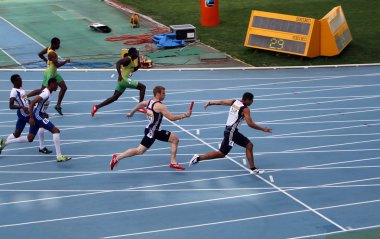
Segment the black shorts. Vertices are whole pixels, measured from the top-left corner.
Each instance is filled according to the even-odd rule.
[[[146,148],[150,148],[156,139],[161,141],[168,142],[170,137],[171,133],[170,131],[162,130],[151,131],[150,129],[146,128],[145,129],[145,135],[140,144],[146,147]]]
[[[246,148],[246,147],[250,141],[249,139],[236,130],[233,132],[230,130],[226,128],[226,129],[224,132],[224,138],[221,144],[219,151],[226,155],[229,153],[232,148],[234,144],[236,144],[242,147]]]

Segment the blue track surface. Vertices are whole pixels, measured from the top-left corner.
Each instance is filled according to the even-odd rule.
[[[0,48],[9,55],[13,57],[17,64],[19,64],[24,68],[35,68],[41,66],[42,62],[35,61],[38,56],[38,52],[45,48],[44,46],[33,39],[17,28],[12,25],[7,21],[4,18],[0,17],[0,35],[2,36],[0,39]]]
[[[120,161],[116,172],[109,172],[109,161],[112,154],[139,145],[146,122],[145,115],[137,114],[129,120],[124,116],[136,103],[139,91],[129,90],[116,102],[101,109],[93,119],[90,115],[91,106],[112,95],[116,79],[114,71],[84,72],[60,71],[68,86],[63,106],[64,117],[60,116],[50,107],[51,120],[61,131],[62,152],[73,157],[72,161],[56,164],[54,155],[46,156],[38,154],[38,141],[28,144],[8,145],[0,157],[0,238],[244,238],[306,238],[316,234],[321,238],[331,233],[380,226],[380,147],[380,96],[379,67],[330,68],[259,70],[181,71],[139,71],[133,77],[147,85],[147,99],[155,85],[164,85],[167,90],[166,105],[173,114],[186,112],[190,101],[196,101],[192,118],[172,123],[165,120],[162,127],[177,134],[181,140],[177,160],[185,166],[194,153],[204,153],[216,149],[221,141],[228,108],[220,106],[211,106],[205,112],[202,107],[207,100],[238,98],[246,91],[254,92],[255,100],[251,111],[255,123],[273,128],[273,134],[268,134],[248,128],[244,123],[240,130],[254,142],[255,161],[257,166],[267,171],[261,176],[250,175],[242,160],[245,156],[245,150],[235,145],[228,158],[201,163],[182,172],[171,170],[169,166],[170,144],[158,142],[144,155]],[[28,90],[40,88],[43,72],[1,71],[0,76],[0,136],[5,137],[14,131],[16,113],[7,109],[11,84],[8,77],[17,72],[24,78],[24,88]],[[45,133],[47,148],[54,149],[51,134]],[[269,181],[270,174],[274,179],[274,184]]]

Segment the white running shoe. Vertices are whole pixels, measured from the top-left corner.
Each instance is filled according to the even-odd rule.
[[[199,162],[198,157],[199,159],[199,155],[195,154],[191,159],[189,162],[189,166],[191,166]]]
[[[252,170],[251,169],[251,174],[263,174],[265,171],[261,169],[256,168]]]

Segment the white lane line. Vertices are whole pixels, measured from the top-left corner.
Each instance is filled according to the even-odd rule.
[[[359,141],[351,142],[335,144],[323,145],[311,147],[302,148],[286,150],[284,152],[302,151],[306,150],[315,149],[327,148],[332,147],[341,146],[350,145],[366,143],[376,142],[380,141],[380,139],[373,139],[375,140],[371,140]]]
[[[306,90],[294,92],[278,93],[275,94],[261,95],[260,98],[278,96],[291,95],[298,94],[313,93],[320,92],[333,91],[351,89],[361,88],[368,87],[372,87],[370,86],[364,85],[361,85],[357,86],[340,86],[335,88],[323,89]],[[375,87],[380,86],[380,84],[374,84],[373,86]]]
[[[322,97],[324,96],[302,97],[297,97],[275,98],[271,98],[265,99],[259,98],[259,96],[254,100],[257,101],[270,101],[301,100],[305,100],[328,99],[340,99],[359,98],[363,97],[368,96],[374,97],[379,95],[371,95],[365,94],[367,95],[354,95],[332,96],[328,96]],[[196,103],[202,104],[207,102],[211,100],[212,99],[205,99],[201,100],[197,99],[190,99],[185,100],[169,100],[166,102],[171,103],[175,103],[177,104],[168,104],[168,106],[171,105],[181,105],[189,103],[193,101]],[[83,103],[99,103],[103,101],[101,99],[91,100],[84,100],[80,99],[82,100],[65,100],[65,102],[63,102],[63,105],[67,105]],[[126,99],[131,97],[121,97],[116,101],[112,103],[114,104],[135,103],[135,101],[125,100],[120,100],[122,99]],[[6,100],[0,100],[0,103],[7,103],[10,101]],[[52,99],[51,103],[56,103],[56,101]],[[27,92],[30,89],[26,89]]]
[[[1,51],[5,53],[3,54],[5,54],[10,58],[17,64],[23,68],[24,69],[26,68],[18,61],[4,50],[5,49],[0,48]]]
[[[323,104],[330,103],[344,102],[351,101],[364,100],[369,99],[373,99],[380,98],[380,96],[365,96],[361,97],[348,99],[334,100],[325,101],[315,102],[288,105],[276,106],[269,107],[263,108],[258,108],[253,110],[261,110],[276,109],[290,107],[298,106],[313,105]],[[366,111],[352,111],[355,112],[368,112]],[[378,108],[374,109],[377,110]],[[348,111],[347,113],[349,113]]]
[[[214,169],[216,170],[200,170],[184,171],[162,170],[145,170],[123,171],[71,171],[23,171],[19,170],[15,171],[0,171],[0,174],[90,174],[94,173],[101,174],[134,174],[165,173],[176,173],[180,174],[195,173],[200,173],[221,172],[243,172],[245,171],[241,169],[227,170],[220,170]]]
[[[270,168],[266,169],[265,167],[265,171],[272,172],[294,171],[304,171],[323,170],[340,170],[349,169],[353,169],[357,170],[364,169],[380,168],[380,166],[375,165],[371,165],[369,166],[350,166],[332,167],[313,167],[305,168],[307,167],[297,168],[288,168],[276,169]],[[0,172],[1,174],[1,170]]]
[[[303,138],[311,138],[313,139],[317,138],[340,137],[364,136],[376,136],[380,135],[380,133],[350,133],[346,134],[333,134],[311,135],[301,135],[279,136],[251,136],[247,138],[252,139],[282,139]],[[61,142],[70,142],[83,143],[104,142],[118,142],[122,139],[125,142],[136,142],[136,139],[132,138],[127,138],[119,137],[121,138],[95,139],[90,140],[80,139],[62,139]],[[223,138],[219,137],[211,137],[209,138],[203,138],[204,140],[213,141],[222,141]],[[181,141],[199,141],[193,138],[181,138]],[[33,148],[38,147],[36,146],[32,147],[18,148],[18,150],[23,149],[29,148]],[[206,130],[211,128],[198,128],[201,130]],[[45,142],[53,142],[53,140],[45,140]],[[28,134],[22,134],[26,136]],[[173,131],[171,132],[175,132],[177,131]]]
[[[340,112],[334,113],[310,116],[292,118],[284,119],[273,120],[269,121],[264,121],[270,123],[276,122],[287,121],[302,119],[317,118],[331,116],[343,115],[359,113],[379,111],[379,107],[374,109],[362,110],[356,111]],[[276,106],[264,108],[258,108],[254,110],[256,110],[282,108],[298,106],[309,105],[316,105],[326,103],[330,103],[339,102],[337,101],[328,101],[330,102],[324,101],[326,102],[316,102],[299,104],[289,105]],[[195,117],[199,117],[215,115],[226,114],[226,111],[211,111],[207,114],[203,114],[192,116]],[[355,99],[348,99],[343,101],[350,101],[360,99],[358,100],[366,99],[364,98],[360,98]],[[338,100],[341,101],[343,100]]]
[[[14,224],[6,224],[0,225],[0,228],[8,227],[12,227],[25,225],[45,223],[50,222],[70,220],[76,219],[93,217],[109,215],[119,214],[131,212],[142,211],[156,209],[167,208],[179,206],[196,204],[201,203],[219,201],[240,198],[250,197],[258,195],[267,194],[278,193],[277,191],[273,191],[271,192],[257,193],[241,195],[225,197],[210,199],[194,201],[186,202],[182,203],[170,204],[158,206],[141,208],[133,209],[118,211],[104,212],[106,213],[91,214],[79,216],[60,218],[50,219],[46,220],[34,221],[27,222]],[[98,194],[96,193],[90,193],[93,194]],[[304,210],[302,211],[306,211],[308,210]]]
[[[131,190],[142,189],[158,187],[176,185],[191,183],[198,182],[202,182],[216,180],[224,179],[229,178],[234,178],[249,175],[246,173],[243,174],[238,174],[229,176],[217,177],[207,178],[192,180],[182,181],[170,183],[161,184],[157,184],[145,186],[126,188],[126,190]],[[112,190],[107,190],[109,191],[99,192],[85,193],[68,195],[66,196],[60,196],[45,198],[36,199],[21,201],[11,201],[13,202],[0,203],[0,206],[15,204],[26,203],[43,201],[60,199],[65,198],[69,198],[85,196],[101,194],[108,193],[112,193]]]
[[[350,129],[364,127],[372,126],[376,126],[380,125],[380,123],[372,123],[370,124],[365,124],[350,126],[340,127],[328,128],[319,130],[315,130],[299,132],[292,133],[280,134],[275,136],[271,136],[274,138],[278,137],[282,137],[287,136],[285,137],[296,135],[312,133],[323,132],[328,131],[332,131],[346,129]]]
[[[340,76],[332,75],[327,75],[319,76],[321,75],[309,76],[300,76],[278,77],[247,77],[219,78],[178,78],[168,79],[167,77],[163,79],[158,79],[161,81],[172,82],[195,81],[223,81],[246,80],[276,80],[276,83],[265,83],[260,85],[280,85],[283,83],[288,83],[288,81],[280,81],[283,80],[293,80],[298,79],[292,82],[300,82],[300,79],[311,79],[312,81],[319,80],[319,78],[328,79],[336,79],[358,77],[375,77],[380,75],[380,72],[375,72],[373,73],[360,74],[350,75],[338,75]],[[114,73],[117,71],[114,69],[61,69],[61,71],[68,72],[87,72],[94,73],[98,74],[98,72],[110,73]],[[157,82],[157,78],[148,79],[150,77],[145,77],[144,79],[140,79],[136,78],[136,80],[142,80],[146,81]],[[46,69],[27,69],[26,72],[42,72]],[[24,70],[16,69],[0,69],[0,71],[10,71],[25,72]],[[88,82],[88,80],[70,80],[73,81],[79,81]],[[177,71],[177,69],[167,69],[170,71]],[[109,82],[109,80],[98,80],[101,81]],[[197,68],[201,71],[205,68]],[[156,69],[156,71],[162,71],[162,69]],[[255,70],[258,68],[256,67],[250,70]],[[208,71],[211,69],[209,68],[205,69]],[[224,70],[227,68],[219,69],[220,70]],[[27,80],[30,81],[36,81],[34,80]],[[148,71],[153,71],[152,69]]]
[[[344,181],[333,183],[328,184],[324,184],[324,186],[332,186],[345,184],[349,183],[353,183],[364,182],[378,180],[380,179],[380,177],[374,177],[370,178],[367,178],[354,180]]]
[[[166,205],[151,207],[134,209],[119,211],[117,211],[102,213],[85,215],[72,217],[60,218],[50,219],[46,220],[34,221],[27,222],[14,224],[8,224],[0,225],[0,228],[9,227],[21,226],[25,225],[36,224],[51,222],[70,220],[85,218],[101,216],[118,214],[131,212],[148,210],[172,207],[186,205],[208,202],[233,199],[238,198],[249,197],[257,195],[270,194],[274,193],[278,193],[276,190],[271,192],[257,193],[220,198],[196,201],[181,203]],[[373,200],[371,201],[365,201],[347,204],[336,205],[327,207],[319,208],[315,210],[324,210],[332,208],[336,208],[348,206],[359,205],[377,202],[380,200]],[[290,214],[302,212],[307,212],[310,210],[304,210],[289,212],[285,213],[287,214],[281,213],[282,215]],[[270,214],[273,216],[281,214]],[[264,216],[260,216],[261,219]],[[96,194],[95,192],[91,194]],[[271,215],[266,215],[269,216]]]
[[[94,174],[92,173],[101,174],[146,174],[169,173],[185,174],[190,173],[199,173],[222,172],[244,172],[241,168],[240,170],[199,170],[183,171],[161,170],[146,170],[124,171],[118,171],[114,172],[108,171],[27,171],[23,170],[9,171],[0,171],[0,174]],[[368,166],[352,166],[330,167],[311,167],[285,168],[279,169],[267,168],[263,168],[267,171],[268,169],[270,172],[287,171],[297,171],[328,170],[333,170],[340,169],[338,170],[347,169],[363,169],[380,168],[380,165],[370,165]]]
[[[106,239],[112,238],[127,237],[132,236],[149,234],[169,231],[186,229],[191,228],[201,227],[215,225],[231,223],[258,219],[272,217],[277,217],[279,216],[295,214],[308,212],[308,210],[304,210],[290,211],[281,213],[271,214],[260,216],[258,216],[243,218],[214,222],[202,224],[198,224],[179,227],[169,228],[157,230],[145,231],[141,232],[124,234],[104,237],[102,238]],[[355,205],[368,204],[376,202],[379,202],[380,200],[373,200],[371,201],[364,201],[356,203],[348,204],[343,204],[330,207],[325,207],[315,209],[317,210],[324,210],[333,208],[346,207]],[[346,228],[345,231],[347,231]]]
[[[380,151],[380,148],[364,148],[360,149],[355,149],[337,150],[312,150],[296,151],[286,152],[288,151],[270,152],[259,152],[254,155],[261,155],[280,154],[301,154],[320,153],[335,153],[350,152],[354,152],[358,153],[376,151]],[[243,155],[243,153],[229,153],[232,155]]]
[[[298,239],[311,238],[315,238],[317,237],[331,235],[343,233],[340,231],[332,231],[334,232],[329,232],[317,234],[306,235],[302,236],[287,238],[290,239]],[[352,229],[347,230],[347,232],[353,232],[363,230],[375,228],[380,227],[380,223],[379,225],[365,226],[367,227],[350,228]]]
[[[6,22],[21,33],[33,41],[37,44],[41,46],[42,48],[46,48],[46,46],[45,46],[33,38],[29,35],[13,24],[4,18],[0,16],[0,20],[1,19]]]
[[[206,191],[233,191],[256,190],[272,190],[273,193],[273,187],[251,187],[249,188],[187,188],[165,189],[61,189],[63,190],[56,189],[50,190],[52,189],[0,189],[0,192],[57,192],[61,193],[74,192],[103,192],[108,193],[113,192],[111,193],[120,192],[183,192]],[[351,190],[352,189],[360,187],[380,187],[380,184],[356,184],[352,185],[326,185],[304,186],[285,186],[281,188],[287,191],[299,190],[314,189],[347,188]]]
[[[363,148],[359,149],[355,149],[337,150],[315,150],[293,151],[285,151],[271,152],[273,151],[265,152],[258,152],[254,155],[282,154],[289,154],[322,153],[330,153],[351,152],[357,152],[376,151],[380,151],[380,148]],[[73,157],[110,157],[113,155],[111,154],[99,155],[93,154],[95,155],[87,155],[81,154],[83,155],[70,155]],[[139,155],[133,156],[136,157],[155,157],[170,156],[170,152],[166,154],[144,154],[143,156]],[[7,155],[7,157],[49,157],[49,155],[28,155],[22,154],[24,155]],[[190,153],[184,154],[186,153],[180,153],[182,154],[177,154],[177,156],[184,156],[188,157],[194,155],[194,153]],[[241,156],[245,155],[245,153],[229,153],[229,155]]]
[[[295,83],[297,84],[307,82],[312,82],[328,80],[332,81],[333,80],[341,80],[345,78],[354,77],[368,77],[377,76],[378,74],[374,73],[376,74],[353,75],[347,76],[334,76],[318,77],[313,79],[299,80],[294,80],[282,82],[276,82],[257,84],[247,85],[247,84],[239,86],[233,86],[229,87],[217,88],[215,89],[232,89],[241,88],[245,89],[250,88],[260,88],[261,86],[276,85],[282,85]],[[169,93],[172,94],[195,93],[206,91],[210,91],[210,89],[200,89],[198,90],[189,90],[181,91],[174,93]],[[289,78],[292,79],[296,79],[294,78]],[[340,87],[342,86],[338,86],[336,87]]]
[[[297,112],[314,111],[312,112],[319,111],[334,111],[353,110],[376,109],[380,109],[380,107],[339,107],[335,108],[333,107],[331,108],[311,108],[289,109],[269,109],[271,110],[264,109],[252,110],[256,113],[267,113],[290,112]],[[127,114],[125,112],[131,109],[127,108],[124,108],[126,109],[118,110],[111,110],[107,111],[99,112],[99,114],[104,115]],[[6,112],[3,114],[10,115],[16,115],[16,112],[12,110],[8,109],[2,109],[0,112]],[[203,111],[193,111],[193,114],[200,115],[207,115],[211,112]],[[88,115],[88,112],[76,112],[74,113],[67,113],[68,115],[75,114],[79,114]],[[217,114],[226,113],[226,111],[210,111],[213,113]],[[172,106],[176,106],[178,105],[182,106],[187,103],[181,103],[179,104],[167,105],[168,107]],[[170,111],[174,114],[179,114],[183,111]],[[7,101],[3,103],[8,103],[8,101]],[[343,113],[345,112],[340,112]],[[57,113],[52,113],[55,114]],[[57,116],[59,115],[54,115]],[[54,117],[57,118],[59,117]]]
[[[81,144],[86,143],[90,143],[90,141],[86,140],[75,141],[71,140],[70,141],[66,141],[67,143],[61,143],[61,146],[64,145]],[[35,146],[30,146],[19,148],[8,149],[4,150],[4,152],[17,151],[27,149],[34,149],[38,147],[38,146],[33,145]],[[180,148],[189,147],[199,146],[203,144],[189,144],[187,145],[183,145],[179,146]],[[170,148],[171,147],[162,147],[160,148],[156,148],[149,151],[158,151]],[[132,136],[127,136],[125,137],[131,138],[138,137],[142,137],[142,135],[134,135]],[[52,147],[55,145],[53,144],[49,144],[44,146],[48,147]],[[111,137],[111,142],[114,141],[118,140],[116,139],[112,139]],[[42,156],[50,156],[48,155],[39,155]],[[135,143],[139,141],[135,139]],[[216,142],[210,142],[213,143],[218,143],[218,141]],[[177,131],[173,131],[171,132],[175,132]],[[61,142],[65,142],[65,141],[61,141]],[[45,142],[47,142],[46,140]],[[119,140],[120,142],[120,139]]]
[[[325,90],[330,90],[348,88],[375,87],[376,87],[380,86],[380,84],[340,84],[338,85],[329,85],[307,86],[295,86],[273,87],[254,87],[255,92],[256,91],[261,90],[269,91],[282,90],[300,90],[311,89],[315,90],[317,89],[322,90],[327,89]],[[175,88],[177,89],[168,90],[167,92],[175,93],[185,91],[190,91],[205,90],[205,88],[187,88],[185,89]],[[214,89],[223,91],[227,90],[230,91],[237,90],[241,91],[241,88],[243,88],[243,85],[237,85],[236,88],[229,87],[227,88],[206,88],[207,89]],[[296,95],[300,92],[296,91],[295,93]],[[258,96],[261,97],[263,96]]]

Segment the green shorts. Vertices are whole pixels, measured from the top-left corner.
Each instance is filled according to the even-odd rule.
[[[117,84],[115,88],[115,90],[122,93],[128,88],[132,89],[136,89],[138,85],[138,81],[127,78],[128,79],[123,78],[123,80],[117,82]]]
[[[44,71],[44,77],[42,85],[46,87],[48,86],[48,82],[50,78],[56,78],[58,83],[62,82],[63,80],[63,79],[60,74],[56,73],[52,73],[49,69]]]

